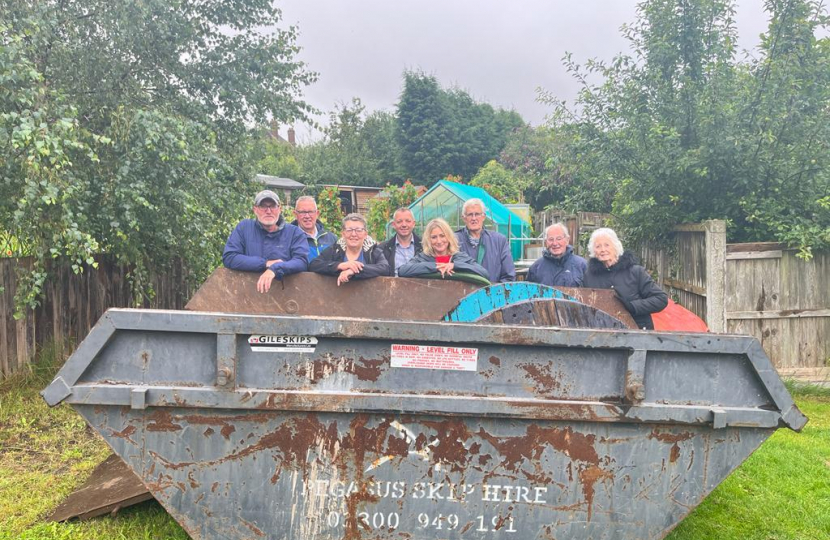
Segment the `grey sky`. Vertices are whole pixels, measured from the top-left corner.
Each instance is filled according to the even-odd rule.
[[[513,108],[534,126],[542,123],[550,108],[536,102],[537,88],[541,87],[562,99],[573,99],[578,87],[562,66],[562,56],[569,51],[579,64],[590,58],[609,59],[628,47],[619,30],[623,24],[633,22],[636,16],[634,0],[517,0],[511,2],[486,0],[281,0],[276,2],[283,11],[284,25],[298,25],[300,32],[298,43],[303,49],[299,57],[320,74],[319,81],[305,91],[305,100],[326,113],[337,104],[358,96],[369,110],[393,110],[401,90],[403,69],[416,68],[435,75],[443,86],[457,86],[466,90],[475,98],[499,107]],[[754,49],[767,23],[762,0],[738,0],[736,17],[740,49]],[[297,124],[298,140],[305,143],[320,136],[308,127]]]

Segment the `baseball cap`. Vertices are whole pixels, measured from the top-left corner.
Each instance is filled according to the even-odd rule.
[[[276,193],[270,190],[263,190],[258,193],[255,198],[254,206],[259,206],[264,200],[269,199],[273,200],[277,206],[281,205],[279,198]]]

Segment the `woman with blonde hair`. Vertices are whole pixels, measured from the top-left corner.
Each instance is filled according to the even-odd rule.
[[[415,256],[406,264],[401,266],[398,273],[399,277],[433,277],[445,279],[453,277],[457,274],[473,276],[478,276],[489,282],[487,270],[476,262],[470,256],[459,250],[457,238],[446,221],[440,218],[429,221],[425,228],[422,240],[423,252]]]

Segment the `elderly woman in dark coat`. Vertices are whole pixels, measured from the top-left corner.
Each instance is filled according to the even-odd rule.
[[[631,314],[638,327],[644,329],[654,329],[651,314],[663,310],[668,305],[668,296],[652,279],[644,267],[639,265],[635,257],[630,252],[625,252],[616,232],[608,228],[601,228],[594,231],[589,240],[589,252],[590,258],[584,278],[584,288],[612,289]]]
[[[445,220],[438,218],[432,220],[426,225],[422,239],[423,251],[415,256],[407,263],[399,268],[398,277],[431,277],[437,274],[442,278],[452,277],[457,273],[464,274],[475,274],[487,280],[489,275],[487,270],[468,255],[459,249],[457,238]]]

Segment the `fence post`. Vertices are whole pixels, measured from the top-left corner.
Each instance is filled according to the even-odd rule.
[[[705,228],[706,272],[706,321],[710,331],[722,333],[727,331],[725,287],[726,283],[726,223],[722,220],[708,220],[704,222]]]

